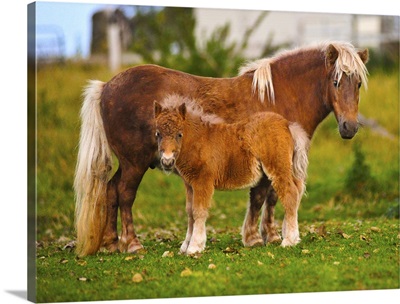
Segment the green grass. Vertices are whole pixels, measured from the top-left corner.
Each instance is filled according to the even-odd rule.
[[[362,128],[352,141],[340,139],[334,117],[330,116],[318,128],[312,143],[307,187],[308,195],[303,199],[299,212],[299,220],[302,242],[294,248],[282,248],[277,245],[255,248],[244,248],[241,242],[240,229],[246,210],[248,191],[216,192],[207,225],[208,241],[206,251],[194,258],[179,255],[178,251],[186,231],[185,199],[183,184],[177,176],[166,176],[158,170],[149,170],[142,181],[133,210],[136,228],[145,250],[138,254],[111,254],[102,252],[90,257],[78,258],[70,248],[64,248],[75,236],[73,225],[74,217],[74,197],[72,186],[79,132],[79,114],[82,88],[88,79],[108,80],[113,76],[103,68],[79,64],[67,64],[59,67],[49,66],[39,68],[37,91],[38,126],[37,211],[37,301],[44,302],[202,296],[352,290],[389,289],[399,288],[399,134],[398,73],[387,75],[379,72],[370,76],[368,91],[362,93],[360,111],[367,117],[375,119],[393,135],[395,139],[384,138],[367,128]],[[365,165],[371,170],[363,177],[373,181],[373,187],[365,189],[365,195],[360,197],[346,191],[345,181],[355,162],[354,144],[358,144],[365,158]],[[277,204],[276,218],[280,227],[283,215],[283,208]],[[134,283],[132,279],[140,273],[142,281]],[[162,257],[167,250],[174,256]]]

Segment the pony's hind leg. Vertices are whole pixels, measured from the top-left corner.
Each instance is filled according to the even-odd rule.
[[[193,204],[193,190],[191,186],[185,183],[186,191],[186,211],[188,219],[188,224],[187,231],[185,239],[182,244],[180,250],[181,253],[186,253],[188,247],[193,233],[193,228],[194,222],[192,206]]]
[[[280,236],[277,231],[275,223],[275,207],[278,201],[278,197],[275,191],[270,184],[266,196],[266,201],[263,207],[263,209],[260,224],[260,233],[265,243],[270,242],[268,243],[279,242],[282,240]]]
[[[114,252],[118,250],[118,233],[117,228],[118,206],[118,200],[117,185],[121,175],[121,171],[119,168],[107,185],[107,220],[105,229],[103,237],[103,241],[102,246],[111,252]]]
[[[122,228],[121,237],[119,241],[119,249],[121,252],[125,252],[133,253],[143,248],[135,232],[133,223],[132,208],[136,196],[137,190],[144,174],[148,168],[129,167],[125,166],[122,169],[121,177],[118,183],[117,189],[118,191],[118,200],[120,208]]]
[[[242,228],[242,241],[244,246],[251,247],[265,244],[257,228],[257,226],[261,208],[263,206],[267,192],[270,182],[264,174],[258,185],[250,189],[250,198],[247,209],[246,214]]]

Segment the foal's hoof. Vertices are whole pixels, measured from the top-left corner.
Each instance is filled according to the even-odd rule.
[[[186,254],[189,244],[188,242],[184,241],[180,248],[180,253],[182,254]]]
[[[277,234],[269,236],[266,238],[266,242],[271,243],[278,243],[282,241],[282,238]]]
[[[140,244],[135,243],[132,244],[132,243],[128,246],[127,251],[129,253],[137,253],[144,249],[144,247],[139,243]]]
[[[189,246],[186,251],[186,255],[194,255],[202,252],[203,251],[205,246],[204,247],[202,246]]]

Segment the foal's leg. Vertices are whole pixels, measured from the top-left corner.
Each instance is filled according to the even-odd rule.
[[[188,247],[186,251],[187,254],[193,254],[197,252],[201,252],[205,249],[206,241],[206,228],[205,223],[208,216],[208,211],[214,190],[213,184],[202,181],[202,182],[196,185],[192,185],[193,189],[193,203],[192,208],[194,224],[193,225],[193,231],[191,239]]]
[[[265,244],[259,233],[257,228],[258,220],[261,208],[264,203],[267,192],[270,182],[264,174],[258,185],[250,189],[250,201],[249,201],[246,214],[242,228],[242,241],[244,245],[250,247]]]
[[[192,236],[193,230],[193,225],[194,223],[192,206],[193,204],[193,190],[191,186],[185,183],[186,191],[186,211],[188,219],[188,226],[186,235],[185,239],[182,244],[180,250],[181,253],[186,253],[188,247]]]
[[[270,183],[266,196],[266,202],[263,207],[263,210],[260,225],[260,232],[264,242],[270,242],[268,243],[276,242],[280,242],[281,238],[278,233],[276,228],[275,221],[275,207],[278,201],[278,197],[276,193],[271,184]]]
[[[118,250],[118,235],[117,228],[118,206],[118,200],[117,185],[121,175],[121,171],[119,168],[107,185],[107,220],[105,229],[103,237],[103,241],[102,246],[108,250],[114,252]]]
[[[288,181],[287,178],[277,178],[273,185],[277,192],[280,198],[282,203],[285,210],[285,214],[283,223],[282,228],[283,240],[281,244],[283,247],[287,246],[291,246],[295,245],[300,242],[300,236],[298,226],[298,209],[300,202],[301,196],[298,188],[297,183],[293,178]]]
[[[126,251],[132,253],[143,248],[135,232],[133,222],[132,211],[132,207],[136,196],[137,190],[144,174],[148,168],[143,168],[130,166],[130,167],[125,166],[122,169],[121,179],[119,181],[117,189],[118,189],[118,198],[121,214],[122,230],[119,245],[119,250],[122,252]]]

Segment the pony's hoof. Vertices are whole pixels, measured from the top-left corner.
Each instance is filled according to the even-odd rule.
[[[294,246],[300,242],[300,238],[296,238],[293,240],[291,240],[287,238],[286,238],[282,241],[281,246],[284,247]]]
[[[261,237],[259,238],[255,238],[250,240],[244,241],[243,242],[244,246],[247,247],[257,247],[264,246],[264,242],[262,238]]]
[[[109,244],[105,246],[106,250],[109,252],[114,253],[119,252],[118,243],[119,242],[115,242],[110,244]]]

